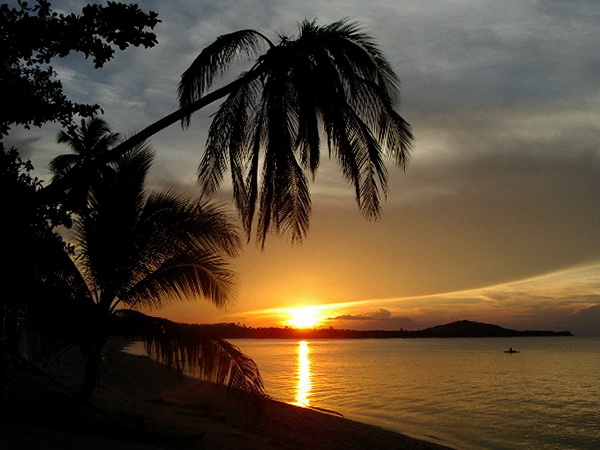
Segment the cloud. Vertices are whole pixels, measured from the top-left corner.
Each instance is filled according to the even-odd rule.
[[[376,310],[372,310],[360,313],[338,315],[327,319],[327,323],[338,328],[365,329],[416,329],[420,326],[412,319],[405,317],[395,317],[390,310],[384,308],[380,308]]]
[[[334,320],[350,320],[354,321],[357,320],[363,321],[376,320],[385,320],[391,318],[391,313],[388,309],[380,308],[378,311],[368,312],[362,315],[355,315],[349,314],[337,316],[329,319]]]
[[[592,304],[594,293],[575,295],[578,273],[569,270],[561,295],[546,292],[542,286],[504,284],[600,259],[597,225],[600,221],[600,191],[597,180],[600,169],[600,114],[597,107],[600,89],[596,1],[497,2],[492,0],[444,3],[431,0],[381,1],[365,7],[359,0],[345,0],[342,15],[338,3],[309,0],[291,4],[270,0],[203,2],[147,0],[142,8],[157,11],[162,22],[156,29],[160,45],[150,50],[130,48],[98,71],[80,56],[66,58],[57,65],[65,76],[65,88],[79,100],[104,106],[105,118],[114,130],[127,134],[162,117],[177,107],[176,88],[180,76],[202,49],[222,34],[244,28],[258,29],[275,39],[278,32],[296,33],[296,22],[306,19],[327,23],[347,16],[358,21],[377,41],[402,81],[401,113],[412,125],[417,141],[407,172],[390,167],[390,186],[381,220],[367,224],[357,211],[353,189],[344,182],[335,163],[324,159],[312,187],[314,209],[309,237],[302,246],[291,248],[273,236],[263,253],[249,247],[235,264],[241,275],[240,301],[232,310],[239,311],[291,305],[294,299],[308,292],[322,303],[385,298],[402,299],[401,305],[413,304],[406,297],[461,291],[460,295],[419,298],[408,317],[398,305],[378,302],[336,314],[347,323],[390,323],[400,317],[422,322],[428,313],[437,320],[490,314],[519,314],[525,324],[553,311],[555,320],[569,308]],[[151,139],[157,155],[151,175],[152,187],[169,187],[195,194],[196,168],[200,160],[213,106],[197,114],[186,132],[176,124]],[[49,159],[67,150],[54,142],[58,127],[49,126],[39,130],[19,130],[10,137],[42,174]],[[58,0],[52,3],[68,12],[82,7],[77,1]],[[505,285],[503,289],[472,291],[475,287]],[[228,77],[236,77],[243,66],[235,66]],[[217,316],[209,311],[194,321]],[[230,202],[226,185],[220,198]]]

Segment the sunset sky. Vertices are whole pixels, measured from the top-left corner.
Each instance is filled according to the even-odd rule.
[[[514,328],[570,328],[576,332],[600,332],[600,64],[597,45],[600,41],[600,4],[596,1],[380,1],[367,4],[360,0],[287,2],[271,0],[227,1],[139,1],[143,9],[157,11],[162,22],[155,30],[160,44],[151,50],[129,49],[99,71],[78,55],[54,62],[69,95],[79,101],[100,104],[113,131],[133,133],[177,108],[176,89],[179,77],[199,52],[221,34],[245,28],[257,29],[276,40],[276,33],[295,34],[298,21],[316,19],[321,25],[345,18],[357,20],[378,42],[402,81],[401,115],[412,125],[416,140],[413,154],[406,171],[390,167],[390,191],[379,222],[366,222],[358,213],[352,189],[341,180],[336,165],[323,163],[312,186],[314,209],[309,237],[302,245],[290,246],[285,238],[269,236],[264,252],[249,244],[234,265],[240,277],[236,303],[222,312],[204,301],[173,305],[150,313],[182,322],[238,322],[253,326],[287,325],[288,308],[316,305],[321,325],[348,328],[419,328],[460,319],[480,320]],[[196,114],[187,132],[175,125],[151,139],[157,155],[151,178],[153,188],[170,188],[196,195],[195,170],[201,157],[212,107]],[[45,166],[51,158],[68,150],[56,144],[57,127],[47,126],[41,129],[14,130],[9,141],[34,163],[41,178],[49,179]],[[70,12],[80,10],[86,1],[53,1],[54,8]],[[226,185],[218,199],[231,205],[230,191]]]

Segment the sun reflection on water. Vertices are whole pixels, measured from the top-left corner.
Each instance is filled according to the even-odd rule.
[[[309,343],[305,341],[301,341],[298,343],[297,354],[297,371],[296,396],[293,404],[305,407],[310,406],[310,398],[312,387],[312,383],[311,364]]]

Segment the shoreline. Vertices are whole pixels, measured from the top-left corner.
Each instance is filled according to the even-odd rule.
[[[19,380],[21,398],[12,414],[3,414],[0,420],[0,448],[8,448],[16,450],[34,448],[63,449],[89,448],[102,450],[112,448],[137,450],[166,449],[180,450],[209,449],[310,449],[314,448],[341,449],[443,449],[448,447],[310,408],[304,408],[273,400],[267,400],[261,413],[240,404],[216,385],[186,376],[150,358],[126,353],[122,350],[127,342],[114,339],[108,347],[108,356],[100,375],[99,385],[90,405],[77,412],[62,406],[67,398],[51,381],[30,375]],[[70,355],[62,355],[50,370],[56,380],[69,389],[75,390],[82,370],[81,360],[73,349]]]

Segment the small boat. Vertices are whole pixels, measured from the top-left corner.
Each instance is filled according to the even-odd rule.
[[[519,353],[519,351],[512,348],[512,347],[510,348],[508,349],[510,350],[505,350],[504,353],[508,353],[511,354],[515,353]]]

